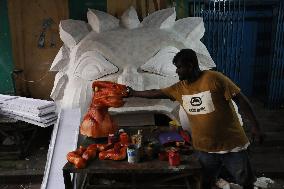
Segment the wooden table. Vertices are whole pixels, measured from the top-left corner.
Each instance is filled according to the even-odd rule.
[[[65,187],[67,189],[73,188],[73,183],[71,179],[71,174],[81,173],[84,175],[84,179],[83,188],[148,188],[146,189],[155,188],[201,188],[201,167],[198,161],[191,155],[181,155],[181,165],[176,167],[170,167],[167,161],[161,161],[157,159],[151,160],[146,160],[146,161],[133,164],[129,164],[126,160],[122,161],[102,160],[95,159],[88,164],[86,168],[82,169],[76,169],[71,163],[66,163],[63,168],[63,172]],[[115,182],[107,184],[98,183],[94,181],[98,177],[103,176],[115,181]],[[123,181],[117,180],[115,179],[120,179]]]

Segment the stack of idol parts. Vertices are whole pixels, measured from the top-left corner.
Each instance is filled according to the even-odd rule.
[[[55,113],[56,107],[55,103],[52,101],[43,100],[16,96],[4,95],[0,94],[0,115],[6,117],[30,123],[34,125],[40,126],[43,127],[47,127],[54,124],[56,122],[57,118],[57,114]]]

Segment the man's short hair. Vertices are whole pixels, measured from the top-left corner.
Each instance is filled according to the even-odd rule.
[[[174,66],[177,62],[179,62],[184,66],[192,66],[191,73],[187,76],[187,80],[190,82],[192,82],[196,80],[200,77],[202,72],[201,71],[198,62],[197,56],[195,52],[191,49],[182,49],[181,51],[176,54],[173,60],[173,62]]]
[[[175,63],[180,62],[183,64],[190,64],[194,67],[199,67],[198,65],[198,61],[196,53],[191,49],[181,49],[175,56],[173,59],[173,64],[177,64]]]

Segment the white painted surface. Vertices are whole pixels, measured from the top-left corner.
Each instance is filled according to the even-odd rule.
[[[135,9],[131,7],[123,13],[121,20],[120,20],[106,13],[95,10],[90,10],[87,12],[88,22],[93,30],[88,33],[84,31],[80,41],[76,40],[76,45],[64,51],[69,55],[60,52],[53,65],[52,70],[58,70],[51,97],[63,108],[80,108],[82,115],[87,111],[93,94],[92,87],[93,80],[103,80],[121,83],[132,87],[138,90],[143,90],[168,87],[179,80],[175,73],[175,69],[171,61],[174,56],[180,49],[187,48],[191,48],[196,51],[200,66],[203,70],[216,67],[207,49],[200,40],[203,36],[205,30],[202,18],[194,17],[187,18],[176,21],[176,13],[174,8],[170,8],[157,11],[145,17],[140,24]],[[159,100],[149,102],[139,99],[129,100],[127,108],[121,109],[132,113],[144,111],[157,111],[171,113],[178,106],[169,100],[163,101],[161,106],[161,101]],[[64,28],[72,28],[75,30],[73,21],[64,22],[60,22],[65,24]],[[64,32],[70,31],[70,36],[77,39],[75,34],[69,29],[64,29]],[[67,47],[70,46],[67,38],[61,38]],[[65,60],[69,60],[67,66]],[[70,23],[70,27],[66,26]]]
[[[59,25],[60,38],[68,48],[71,48],[78,44],[81,39],[85,37],[89,32],[89,29],[87,23],[84,22],[84,21],[68,19],[69,20],[62,20]]]
[[[54,127],[47,157],[47,162],[45,168],[44,177],[42,182],[41,189],[61,189],[65,188],[63,174],[62,169],[67,161],[66,157],[67,153],[76,149],[77,145],[79,130],[80,121],[81,115],[80,111],[77,107],[77,109],[62,109],[59,115],[59,118],[57,123]]]
[[[92,9],[89,9],[87,13],[87,16],[88,22],[91,26],[94,32],[100,33],[106,31],[111,30],[115,28],[119,27],[119,20],[113,16],[104,12]]]
[[[23,121],[35,125],[42,127],[47,127],[54,124],[55,123],[57,118],[57,114],[55,113],[56,107],[55,102],[51,101],[29,98],[21,97],[17,96],[3,95],[0,94],[0,114],[2,114],[2,117],[13,118],[11,119]]]
[[[138,27],[140,23],[136,10],[132,6],[122,14],[121,19],[121,23],[125,28],[129,29],[133,29]]]

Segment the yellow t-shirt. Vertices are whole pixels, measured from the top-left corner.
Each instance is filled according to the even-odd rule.
[[[186,111],[192,127],[192,137],[193,147],[197,150],[208,152],[214,152],[230,150],[239,146],[243,146],[248,143],[248,139],[239,121],[230,99],[241,91],[231,80],[220,73],[215,71],[211,71],[204,71],[198,80],[192,83],[185,80],[179,82],[167,88],[161,89],[163,93],[170,97],[171,99],[179,102]]]

